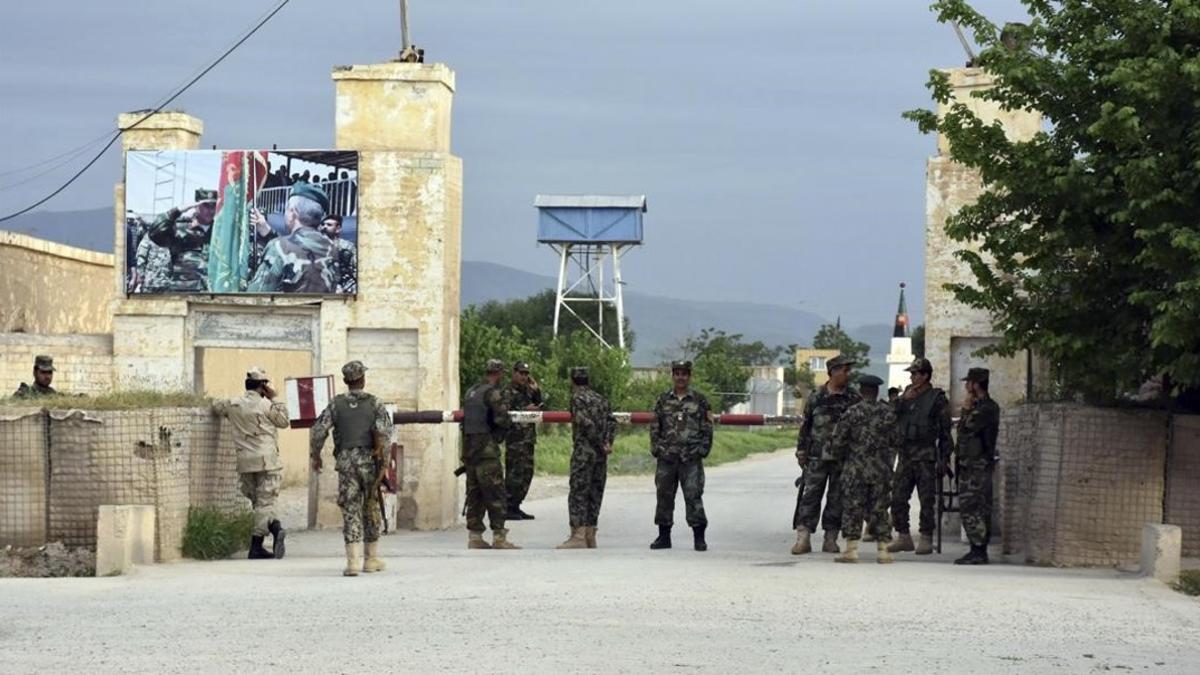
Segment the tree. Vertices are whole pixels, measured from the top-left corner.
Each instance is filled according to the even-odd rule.
[[[911,343],[914,356],[920,358],[925,358],[925,324],[920,324],[911,332]]]
[[[870,365],[869,352],[870,347],[867,343],[855,341],[839,325],[831,324],[821,325],[813,339],[813,348],[836,350],[843,356],[852,359],[857,365],[851,377],[857,377],[863,369]]]
[[[680,351],[694,362],[694,386],[708,396],[716,409],[723,411],[736,404],[746,400],[746,385],[752,373],[750,366],[776,362],[783,347],[768,347],[760,341],[749,343],[743,342],[743,334],[728,334],[724,331],[709,327],[683,341]]]
[[[1094,400],[1109,399],[1151,377],[1162,375],[1177,388],[1200,385],[1200,200],[1200,127],[1197,116],[1200,93],[1200,8],[1191,1],[1151,2],[1132,0],[1066,3],[1024,0],[1031,22],[1000,29],[963,0],[938,0],[933,6],[940,22],[956,21],[972,30],[981,50],[977,64],[993,75],[995,87],[974,94],[1011,110],[1034,109],[1045,115],[1045,129],[1026,142],[1009,141],[999,124],[984,124],[964,104],[954,102],[946,74],[934,70],[928,84],[935,100],[949,108],[941,118],[929,109],[905,113],[925,133],[941,132],[949,141],[951,159],[980,173],[984,190],[978,202],[959,211],[945,223],[950,238],[968,245],[956,255],[972,269],[975,283],[947,286],[961,303],[990,312],[1003,340],[986,352],[1008,355],[1029,347],[1046,360],[1062,383]]]
[[[507,301],[489,301],[475,308],[478,318],[485,323],[504,328],[511,326],[518,328],[530,339],[547,346],[553,337],[554,311],[557,295],[553,289],[547,289],[526,298]],[[608,304],[605,308],[604,337],[612,345],[618,345],[616,329],[617,322],[615,308]],[[574,315],[564,310],[560,323],[560,337],[580,331],[589,332],[582,322]],[[630,328],[629,318],[624,317],[626,350],[633,350],[635,336]],[[587,315],[595,326],[594,305],[590,305],[592,312]],[[576,311],[585,311],[576,305]]]
[[[529,342],[519,328],[510,325],[506,330],[481,321],[473,308],[468,308],[462,312],[460,323],[460,346],[459,363],[460,395],[465,395],[468,389],[484,376],[487,360],[494,358],[502,359],[510,368],[515,361],[536,362],[540,360],[537,348]]]

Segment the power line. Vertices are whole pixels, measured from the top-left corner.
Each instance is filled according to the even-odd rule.
[[[290,0],[281,0],[277,6],[254,25],[252,29],[176,92],[144,115],[131,125],[123,129],[118,129],[99,152],[68,180],[48,195],[31,205],[13,213],[0,217],[0,222],[4,222],[28,212],[49,201],[71,185],[102,157],[123,133],[137,127],[151,117],[156,114],[184,93],[231,54],[251,37],[290,2]]]

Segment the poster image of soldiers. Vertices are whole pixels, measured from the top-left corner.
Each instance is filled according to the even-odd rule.
[[[126,290],[130,294],[353,294],[357,292],[357,260],[358,154],[352,151],[195,150],[191,151],[130,151],[126,162]]]

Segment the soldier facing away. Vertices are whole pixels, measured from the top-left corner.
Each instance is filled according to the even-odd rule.
[[[216,208],[217,191],[208,189],[196,189],[194,203],[180,208],[173,208],[158,218],[151,226],[148,233],[152,242],[167,249],[170,255],[170,272],[165,291],[204,291],[208,288],[207,276],[208,254]],[[179,219],[187,212],[193,212],[191,223],[179,223]]]
[[[500,459],[499,443],[512,423],[499,384],[504,368],[502,361],[494,359],[488,361],[484,379],[469,389],[464,398],[462,430],[463,434],[461,463],[466,475],[465,509],[469,536],[468,549],[515,549],[519,547],[507,541],[507,530],[505,526],[506,500],[503,469]],[[483,538],[484,526],[483,515],[486,510],[493,533],[493,540],[490,544]]]
[[[596,531],[607,475],[607,459],[612,450],[615,425],[609,402],[599,393],[590,388],[588,368],[576,367],[571,370],[572,392],[571,402],[573,450],[571,455],[568,505],[571,536],[556,548],[563,549],[596,548]]]
[[[337,287],[334,244],[317,230],[328,209],[328,197],[320,187],[306,183],[298,183],[292,186],[285,210],[285,220],[289,233],[284,237],[270,239],[253,278],[248,287],[248,291],[258,293],[333,293]],[[262,219],[260,214],[255,214],[256,228],[261,230]],[[267,238],[274,236],[272,231],[267,233]]]
[[[529,491],[534,472],[534,458],[537,434],[536,424],[514,424],[507,430],[505,456],[505,475],[507,502],[506,520],[533,520],[534,516],[523,511],[520,507]],[[507,408],[511,411],[536,410],[541,407],[543,396],[537,381],[531,376],[529,365],[518,361],[514,366],[510,381],[503,391]]]
[[[971,368],[964,379],[967,396],[958,422],[955,461],[958,472],[959,499],[962,523],[970,544],[970,552],[956,560],[954,564],[977,565],[989,563],[987,548],[990,538],[990,528],[992,509],[994,467],[997,460],[996,449],[1000,415],[1000,407],[988,394],[990,371],[984,368]]]
[[[245,374],[245,394],[240,397],[217,401],[213,405],[213,413],[229,420],[236,452],[240,491],[252,504],[254,520],[248,559],[282,559],[285,554],[285,532],[274,510],[282,480],[283,465],[278,446],[278,429],[290,427],[285,402],[275,400],[276,393],[270,385],[266,371],[260,367],[253,367]],[[264,539],[269,532],[272,536],[272,552],[263,548]]]
[[[932,367],[928,359],[918,358],[909,367],[911,382],[895,404],[902,441],[894,477],[892,504],[892,520],[898,536],[889,548],[890,552],[913,551],[920,556],[932,553],[932,534],[936,525],[935,505],[937,483],[951,452],[949,404],[944,391],[931,386]],[[920,501],[919,540],[915,547],[910,532],[910,499],[915,486]]]
[[[707,551],[706,534],[707,520],[703,504],[704,477],[703,460],[711,451],[713,432],[709,403],[702,394],[691,389],[692,362],[675,360],[672,364],[673,389],[660,395],[655,404],[653,421],[650,428],[651,452],[657,461],[655,478],[657,498],[655,521],[659,530],[658,536],[650,545],[650,549],[666,549],[672,546],[671,538],[676,492],[682,488],[687,524],[693,528],[695,551]]]
[[[377,554],[381,525],[380,506],[378,502],[378,482],[381,478],[373,450],[380,440],[391,438],[392,419],[383,403],[364,390],[366,366],[355,359],[342,367],[343,378],[350,391],[336,396],[323,411],[310,431],[310,452],[313,471],[322,470],[321,452],[326,438],[332,429],[334,441],[334,454],[338,476],[338,503],[343,515],[343,531],[347,562],[343,575],[356,577],[360,571],[368,573],[382,571],[386,566]],[[365,540],[365,561],[363,545]]]
[[[810,534],[816,530],[819,512],[824,532],[823,552],[838,553],[837,536],[842,523],[841,464],[834,440],[834,428],[847,409],[861,401],[861,397],[848,386],[853,361],[838,354],[826,363],[829,381],[811,394],[805,403],[802,423],[798,436],[796,458],[804,471],[793,519],[793,526],[797,533],[797,539],[791,550],[792,554],[799,555],[811,552]],[[822,497],[826,497],[824,511],[820,511]]]
[[[51,386],[55,370],[52,357],[45,355],[36,355],[32,372],[33,385],[22,382],[12,396],[18,398],[30,398],[55,395],[59,393]]]
[[[893,405],[877,399],[883,381],[876,376],[866,375],[859,378],[859,392],[863,400],[847,409],[835,426],[833,434],[833,446],[845,454],[842,458],[841,491],[843,504],[841,532],[846,541],[846,550],[835,562],[853,563],[858,561],[858,547],[865,517],[869,531],[874,535],[878,551],[877,562],[883,564],[892,562],[892,555],[887,549],[890,538],[891,526],[888,508],[891,500],[892,458],[900,440]]]

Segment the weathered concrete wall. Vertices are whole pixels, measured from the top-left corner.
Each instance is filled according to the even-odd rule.
[[[52,386],[64,393],[93,395],[110,391],[112,384],[112,335],[73,335],[0,333],[0,384],[4,389],[0,392],[0,396],[10,395],[20,382],[31,382],[35,355],[44,354],[53,356],[56,370]]]
[[[114,265],[112,255],[81,249],[6,231],[0,231],[0,332],[49,333],[103,333],[111,330],[108,284]]]

